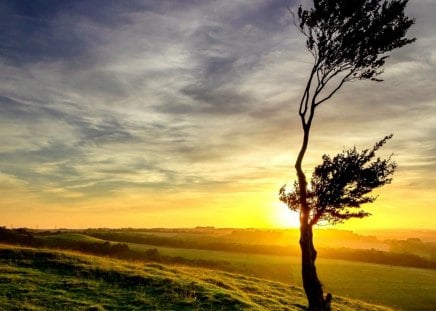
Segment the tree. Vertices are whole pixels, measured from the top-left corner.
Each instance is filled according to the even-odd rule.
[[[310,185],[307,189],[307,203],[310,207],[309,224],[313,226],[322,221],[332,224],[338,224],[352,218],[362,218],[372,215],[362,209],[361,205],[367,203],[372,203],[376,200],[375,196],[367,195],[374,189],[390,183],[394,172],[397,166],[390,156],[385,159],[378,158],[374,159],[377,150],[381,148],[393,135],[391,135],[385,137],[374,145],[373,149],[366,149],[360,152],[355,147],[344,151],[338,154],[333,158],[327,155],[322,155],[323,162],[314,169]],[[301,195],[299,183],[295,182],[291,192],[286,192],[284,185],[280,190],[280,200],[288,205],[291,210],[298,211],[301,200]]]
[[[309,9],[298,8],[298,24],[293,13],[295,25],[306,38],[306,46],[314,59],[313,66],[299,105],[299,114],[303,130],[303,141],[295,164],[298,180],[293,196],[287,196],[282,188],[280,195],[290,205],[291,209],[298,210],[300,214],[300,246],[302,254],[302,267],[303,285],[309,304],[309,310],[322,310],[324,302],[322,286],[316,274],[315,262],[317,254],[313,244],[313,227],[320,218],[334,222],[343,221],[351,217],[364,217],[369,214],[362,212],[353,213],[347,207],[373,202],[374,198],[364,196],[365,192],[374,188],[377,183],[381,186],[389,181],[390,171],[394,171],[395,165],[388,160],[375,162],[375,170],[366,170],[365,163],[359,164],[371,154],[361,153],[351,150],[331,159],[325,155],[323,164],[317,168],[310,189],[302,168],[302,162],[308,146],[310,131],[317,107],[331,98],[348,82],[362,80],[383,81],[377,77],[383,72],[382,68],[390,52],[411,43],[415,40],[406,37],[407,30],[414,24],[414,20],[405,15],[404,10],[409,0],[314,0],[314,7]],[[368,172],[368,184],[363,183],[364,178],[357,181],[346,177],[351,171],[344,170],[342,174],[334,174],[335,170],[339,172],[345,163],[349,165],[355,164],[354,172],[361,173]],[[337,187],[339,192],[346,192],[348,196],[347,201],[326,193]],[[378,164],[389,170],[382,179],[376,174]],[[388,138],[384,138],[372,151],[374,152],[384,144]],[[333,205],[333,198],[338,201]],[[350,185],[347,181],[354,181]]]

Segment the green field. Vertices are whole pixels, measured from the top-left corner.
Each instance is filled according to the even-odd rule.
[[[394,307],[401,310],[433,310],[436,305],[436,271],[432,270],[353,262],[341,260],[324,259],[320,256],[317,265],[320,277],[323,282],[325,291],[354,298]],[[173,256],[180,256],[185,258],[222,261],[229,262],[234,271],[238,271],[242,273],[294,285],[301,286],[300,257],[291,256],[255,255],[254,254],[234,253],[215,251],[211,251],[150,246],[138,244],[128,244],[131,249],[144,251],[150,248],[157,248],[162,255]]]
[[[322,251],[316,264],[326,292],[383,305],[390,306],[400,310],[433,310],[436,303],[436,270],[383,265],[322,258]],[[180,257],[192,260],[195,265],[195,260],[206,262],[218,263],[217,268],[246,275],[267,279],[301,287],[300,258],[295,256],[261,255],[242,253],[167,247],[140,244],[128,243],[130,250],[142,253],[149,249],[156,248],[162,256],[175,257]],[[63,233],[46,237],[46,239],[55,239],[62,238],[73,241],[104,242],[82,234],[72,233]]]
[[[300,288],[277,282],[236,274],[198,268],[179,267],[153,263],[130,263],[118,260],[85,255],[69,252],[37,249],[0,245],[0,305],[2,310],[215,310],[303,310],[306,303],[304,295]],[[332,310],[387,311],[391,309],[354,300],[335,296]]]
[[[62,240],[79,242],[96,243],[104,242],[104,240],[87,235],[83,234],[75,233],[61,233],[59,234],[42,237],[43,239],[50,240]]]

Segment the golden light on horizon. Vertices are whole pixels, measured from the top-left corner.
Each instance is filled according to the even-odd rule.
[[[135,227],[189,227],[204,226],[250,228],[299,228],[299,216],[278,200],[278,192],[283,183],[291,187],[296,177],[294,165],[302,140],[302,130],[297,108],[311,65],[311,58],[298,31],[290,24],[287,9],[281,11],[275,2],[247,1],[218,7],[213,1],[200,6],[187,5],[168,16],[162,13],[168,4],[157,1],[131,15],[131,8],[116,4],[116,9],[89,6],[89,11],[74,6],[65,11],[64,5],[48,10],[35,3],[34,12],[23,5],[7,5],[6,24],[17,25],[25,15],[26,23],[3,38],[16,48],[2,51],[0,65],[5,77],[0,84],[0,215],[4,225],[15,227],[64,228]],[[384,157],[392,154],[399,167],[391,183],[376,193],[379,197],[375,203],[362,208],[373,215],[339,224],[336,228],[350,230],[381,228],[410,228],[433,229],[436,215],[436,161],[436,98],[433,84],[436,76],[427,54],[436,35],[428,31],[435,22],[431,1],[415,1],[409,5],[419,21],[414,27],[417,42],[393,55],[386,64],[383,83],[362,82],[344,87],[326,106],[322,105],[314,123],[303,168],[309,182],[314,167],[321,163],[323,154],[331,155],[354,146],[360,150],[369,148],[380,138],[392,132],[396,135],[379,153]],[[110,17],[115,11],[130,17],[120,21],[114,17],[103,27],[97,27],[102,8]],[[222,25],[212,46],[208,34],[211,26]],[[217,10],[213,21],[204,17],[206,12]],[[260,11],[266,14],[246,14]]]
[[[290,210],[284,203],[280,202],[275,202],[274,201],[273,206],[275,217],[275,221],[277,225],[277,227],[284,228],[298,228],[299,226],[299,217],[298,213]]]

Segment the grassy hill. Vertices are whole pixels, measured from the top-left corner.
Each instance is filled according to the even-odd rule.
[[[44,236],[42,238],[48,241],[53,240],[57,240],[70,241],[79,242],[96,243],[100,243],[106,241],[104,240],[87,235],[78,233],[73,233],[67,232],[69,233],[62,233],[54,235]]]
[[[148,263],[130,263],[118,260],[85,255],[77,253],[0,245],[0,309],[5,310],[303,310],[306,303],[302,289],[281,283],[221,271]],[[392,309],[369,304],[359,301],[334,296],[333,310],[387,311]]]

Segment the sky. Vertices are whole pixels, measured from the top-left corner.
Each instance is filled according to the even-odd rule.
[[[296,177],[293,166],[301,143],[302,132],[297,112],[299,100],[312,65],[312,57],[305,47],[305,40],[293,25],[287,7],[295,9],[299,3],[292,0],[132,0],[126,1],[104,0],[1,0],[0,9],[0,225],[40,228],[137,227],[193,227],[199,225],[222,227],[297,227],[297,217],[278,201],[278,190],[284,184],[292,184]],[[387,134],[394,133],[394,138],[380,151],[380,157],[393,153],[398,166],[392,183],[377,191],[378,201],[364,208],[374,215],[363,220],[352,220],[338,228],[355,230],[377,228],[408,228],[433,229],[436,216],[436,51],[436,21],[433,17],[436,7],[435,0],[411,0],[406,13],[417,20],[408,35],[417,38],[416,42],[392,53],[385,66],[382,83],[363,81],[348,83],[331,100],[318,107],[303,168],[308,176],[323,154],[335,154],[348,147],[368,148]]]

